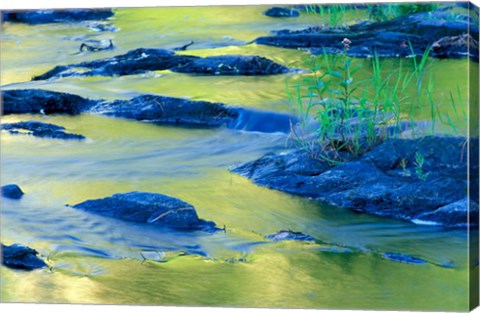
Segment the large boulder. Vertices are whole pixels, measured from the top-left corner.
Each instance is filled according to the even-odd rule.
[[[24,194],[24,193],[18,185],[14,184],[9,184],[11,185],[6,185],[1,187],[1,193],[3,197],[16,200],[20,199]]]
[[[114,14],[111,9],[71,9],[63,10],[58,9],[54,10],[27,10],[23,11],[17,10],[13,11],[2,11],[2,20],[5,22],[11,22],[24,23],[32,25],[51,23],[56,23],[79,22],[89,20],[103,20],[113,16]]]
[[[215,222],[207,221],[198,218],[195,208],[190,204],[179,199],[156,193],[140,192],[139,191],[121,194],[114,194],[113,196],[100,199],[90,200],[74,205],[73,208],[84,210],[84,211],[114,218],[129,221],[140,223],[146,223],[179,229],[190,230],[216,231]]]
[[[115,57],[68,65],[60,65],[41,75],[33,77],[33,80],[47,80],[45,79],[73,76],[118,76],[140,74],[148,71],[169,70],[185,73],[205,75],[266,75],[286,73],[289,69],[270,60],[259,56],[240,56],[234,55],[218,56],[214,56],[202,58],[195,56],[183,55],[175,54],[173,51],[161,49],[151,49],[139,48]]]
[[[248,178],[260,185],[298,195],[313,198],[332,205],[370,214],[450,227],[478,226],[478,203],[472,200],[469,206],[465,200],[468,188],[468,165],[465,150],[466,139],[459,137],[443,137],[429,136],[413,140],[403,139],[392,139],[380,145],[361,157],[336,166],[323,159],[312,159],[311,155],[301,150],[297,150],[278,155],[270,154],[257,160],[240,165],[230,170]],[[478,139],[472,140],[471,145],[478,147]],[[478,164],[472,164],[474,172],[478,170]],[[471,199],[478,199],[478,192]]]
[[[47,267],[47,264],[41,259],[37,256],[38,252],[32,248],[19,244],[14,244],[10,246],[6,246],[0,243],[2,259],[2,264],[10,268],[16,269],[29,270],[37,269]]]
[[[86,110],[96,103],[96,101],[83,98],[77,95],[38,89],[16,89],[12,90],[2,90],[3,106],[3,115],[14,114],[37,113],[46,114],[61,113],[74,115],[82,112]]]
[[[12,134],[22,134],[31,135],[36,137],[69,140],[83,140],[86,138],[84,136],[77,134],[66,133],[64,127],[53,124],[40,122],[36,121],[26,121],[22,122],[12,123],[7,123],[0,125],[1,129],[5,130]]]

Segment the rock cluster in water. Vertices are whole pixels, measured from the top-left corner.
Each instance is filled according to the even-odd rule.
[[[216,231],[215,222],[207,221],[198,218],[195,208],[190,204],[179,199],[156,193],[140,192],[128,192],[130,193],[118,194],[106,198],[90,200],[74,205],[73,208],[84,210],[84,211],[114,218],[140,223],[146,223],[180,229],[193,230]]]
[[[179,98],[154,95],[143,95],[127,100],[118,100],[111,102],[100,100],[92,100],[69,94],[36,89],[27,89],[23,90],[2,90],[4,114],[37,113],[50,114],[57,113],[71,114],[90,113],[108,116],[130,119],[159,124],[168,124],[191,127],[217,127],[224,126],[233,129],[271,133],[276,132],[289,133],[291,124],[297,123],[297,118],[289,114],[231,107],[225,105],[221,103],[215,103],[204,101],[195,101]],[[51,129],[50,136],[54,130],[58,132],[61,127],[49,124],[36,124],[39,122],[23,122],[12,125],[8,125],[7,128],[18,127],[26,127],[33,132],[47,128]],[[67,134],[63,136],[79,136],[81,135]]]
[[[48,138],[68,140],[83,140],[86,138],[82,135],[76,134],[66,133],[64,127],[53,124],[36,121],[23,121],[25,122],[10,123],[6,123],[1,125],[1,129],[8,131],[11,134],[24,134],[44,138]]]
[[[282,154],[269,154],[257,160],[234,167],[232,171],[248,178],[257,184],[293,194],[312,198],[336,206],[379,216],[396,218],[413,221],[419,223],[452,227],[478,226],[478,204],[472,199],[478,199],[478,178],[472,176],[470,200],[468,196],[468,180],[467,143],[465,138],[428,136],[413,140],[401,139],[391,139],[358,158],[334,167],[326,161],[313,159],[305,151],[297,150]],[[472,140],[470,152],[478,154],[478,139]],[[478,171],[478,164],[471,164],[473,172]],[[420,166],[419,162],[420,158],[425,159]]]
[[[401,16],[389,21],[372,23],[364,22],[350,26],[344,29],[327,29],[320,27],[312,27],[299,31],[284,30],[276,31],[274,36],[266,36],[257,38],[254,43],[289,48],[296,48],[307,49],[314,54],[340,54],[344,52],[343,38],[347,38],[352,42],[347,52],[350,57],[370,57],[375,54],[381,57],[403,57],[413,55],[422,55],[424,51],[433,45],[430,51],[431,57],[446,58],[458,58],[468,56],[478,61],[478,33],[478,25],[474,25],[467,16],[456,16],[453,21],[451,15],[440,11]]]

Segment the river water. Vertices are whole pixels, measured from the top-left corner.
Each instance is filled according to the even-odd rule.
[[[53,268],[28,272],[17,271],[1,267],[1,302],[103,303],[205,306],[339,308],[441,310],[467,310],[468,281],[467,234],[466,230],[450,230],[358,214],[258,186],[244,178],[229,172],[227,167],[260,157],[266,153],[286,150],[287,137],[283,134],[268,134],[227,129],[185,129],[85,114],[80,116],[9,115],[2,118],[2,123],[26,120],[37,120],[64,126],[69,132],[81,134],[89,138],[84,142],[53,140],[1,133],[1,184],[16,183],[27,193],[20,202],[2,198],[1,237],[4,244],[19,242],[36,248]],[[307,69],[309,53],[272,47],[243,44],[277,29],[300,29],[318,22],[318,17],[307,16],[291,19],[274,19],[261,15],[267,6],[238,7],[117,9],[111,23],[119,29],[115,32],[95,32],[89,23],[37,25],[3,24],[1,88],[39,88],[72,93],[94,99],[126,99],[146,93],[222,102],[232,106],[252,107],[279,112],[291,112],[286,93],[286,80],[300,80],[302,73],[256,77],[197,76],[166,71],[122,77],[73,77],[57,80],[29,82],[30,78],[60,64],[68,64],[121,54],[138,47],[173,48],[193,40],[195,44],[183,53],[202,56],[228,54],[261,55],[293,68]],[[210,234],[199,232],[181,232],[114,220],[76,210],[64,205],[135,190],[160,193],[179,198],[194,205],[200,217],[225,227],[225,232]],[[439,101],[447,97],[450,89],[466,95],[467,60],[431,60],[428,70],[440,92],[434,96]],[[273,243],[263,237],[283,229],[301,231],[314,237],[325,244],[293,242]],[[84,39],[112,39],[117,48],[113,51],[93,53],[76,53]],[[417,265],[395,262],[381,257],[386,252],[409,254],[427,260],[428,264]],[[363,14],[352,13],[349,19],[352,23]],[[368,61],[357,61],[365,63],[364,76],[369,74]],[[396,66],[398,60],[387,60],[388,66]]]

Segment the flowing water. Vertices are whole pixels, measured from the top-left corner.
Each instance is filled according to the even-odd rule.
[[[286,149],[287,136],[225,129],[185,129],[85,114],[80,116],[9,115],[2,118],[2,123],[26,120],[37,120],[64,126],[69,132],[81,134],[89,138],[84,142],[54,140],[1,133],[1,184],[16,183],[27,193],[19,202],[2,198],[1,237],[4,244],[19,242],[37,249],[53,268],[26,272],[1,267],[1,302],[112,303],[203,306],[340,308],[444,310],[466,310],[468,290],[467,231],[450,230],[358,214],[258,186],[227,170],[233,165]],[[234,106],[252,107],[279,112],[291,112],[286,93],[286,80],[299,80],[302,73],[255,77],[197,76],[166,71],[121,77],[73,77],[57,80],[29,82],[30,78],[60,64],[68,64],[121,54],[138,47],[174,48],[192,40],[196,43],[183,53],[202,56],[226,54],[262,55],[293,68],[308,69],[309,53],[246,43],[275,29],[300,29],[319,22],[317,17],[303,15],[295,19],[274,19],[261,15],[266,7],[259,6],[239,7],[117,9],[111,23],[119,29],[115,32],[94,32],[87,23],[37,25],[3,24],[1,88],[40,88],[77,94],[94,99],[127,99],[139,94],[148,93],[221,102]],[[198,232],[182,232],[115,220],[79,211],[65,205],[133,190],[163,193],[194,204],[201,218],[214,221],[226,231],[213,234]],[[447,98],[451,89],[466,95],[468,60],[432,60],[428,70],[433,76],[437,88],[436,101]],[[304,232],[325,243],[272,242],[263,237],[284,229]],[[117,48],[113,51],[93,53],[76,53],[83,39],[113,39]],[[427,264],[417,265],[395,262],[381,257],[384,252],[402,253],[428,260]],[[399,60],[387,60],[387,66],[397,67]],[[369,75],[368,59],[365,64],[363,75]],[[365,16],[352,14],[351,21]]]

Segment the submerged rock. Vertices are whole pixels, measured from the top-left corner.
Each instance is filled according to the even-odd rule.
[[[118,27],[117,29],[113,24],[107,22],[89,21],[90,22],[86,22],[86,25],[90,30],[98,32],[114,32],[118,31]]]
[[[316,239],[308,235],[304,234],[300,232],[295,232],[288,230],[282,230],[278,232],[277,233],[265,236],[265,238],[270,239],[276,242],[287,240],[294,240],[299,241],[314,242],[317,240]]]
[[[287,8],[281,7],[273,7],[264,12],[264,15],[271,17],[297,17],[300,15],[298,11],[294,9]]]
[[[345,37],[352,41],[347,54],[353,57],[370,57],[375,54],[381,57],[404,57],[413,55],[422,55],[431,45],[436,43],[436,51],[430,51],[430,56],[445,58],[457,58],[463,56],[469,56],[478,61],[478,41],[474,38],[478,38],[478,26],[471,24],[467,16],[457,16],[455,20],[451,20],[451,15],[441,12],[428,12],[402,16],[387,22],[367,23],[363,22],[344,29],[327,29],[320,27],[312,27],[304,30],[294,31],[285,30],[277,31],[275,36],[268,36],[257,38],[255,43],[295,49],[308,49],[314,54],[336,54],[343,53],[344,47],[342,42]],[[464,39],[469,33],[472,38]]]
[[[35,121],[27,121],[23,122],[1,124],[1,128],[13,134],[25,134],[43,138],[49,138],[69,140],[83,140],[86,138],[84,136],[77,134],[73,134],[64,132],[65,128],[57,125]]]
[[[18,89],[14,90],[2,90],[3,104],[3,115],[14,114],[37,113],[46,114],[61,113],[75,115],[87,110],[96,103],[96,101],[83,98],[77,95],[38,89]]]
[[[175,54],[173,51],[161,49],[148,49],[140,48],[119,56],[76,64],[57,66],[51,70],[41,75],[35,77],[31,80],[43,80],[54,78],[73,76],[118,76],[140,74],[149,71],[168,70],[185,73],[207,75],[268,75],[286,73],[289,69],[270,60],[262,57],[254,56],[237,56],[233,55],[221,56],[214,56],[202,58],[196,56],[180,55]]]
[[[156,193],[138,192],[137,191],[123,194],[114,194],[113,196],[101,199],[90,200],[74,205],[73,208],[84,210],[84,211],[114,218],[129,221],[140,223],[146,223],[174,228],[190,230],[216,231],[215,222],[202,220],[198,218],[195,208],[190,204],[178,199],[161,194]]]
[[[403,139],[392,139],[382,144],[360,157],[337,166],[333,166],[326,161],[312,159],[309,154],[300,149],[279,155],[269,154],[257,160],[234,167],[232,171],[248,178],[260,185],[298,195],[313,198],[332,205],[379,216],[402,219],[411,221],[422,220],[432,221],[437,225],[452,227],[478,226],[478,210],[473,209],[479,204],[474,202],[471,210],[467,210],[460,200],[465,199],[468,185],[467,173],[468,169],[465,148],[466,139],[459,137],[440,137],[430,136],[413,140]],[[478,170],[478,164],[472,164],[474,172]],[[472,140],[472,145],[478,146],[478,140]],[[478,192],[471,197],[478,199]]]
[[[382,254],[382,255],[385,259],[397,262],[411,264],[427,264],[428,262],[422,259],[408,255],[404,254],[387,252]]]
[[[11,185],[6,185],[1,187],[1,193],[3,197],[18,200],[16,199],[20,199],[24,194],[24,193],[18,185],[14,184],[9,184]]]
[[[85,51],[94,52],[108,50],[112,50],[115,48],[113,44],[113,42],[110,38],[110,40],[89,40],[82,43],[79,48],[80,52]]]
[[[37,269],[47,267],[47,265],[41,258],[37,257],[38,253],[37,251],[29,247],[19,244],[14,244],[10,246],[6,246],[1,243],[2,264],[10,268],[16,269],[29,270]]]
[[[7,11],[2,12],[2,18],[3,22],[11,22],[24,23],[32,25],[51,23],[57,23],[78,22],[88,20],[103,20],[113,16],[114,14],[111,9],[69,9],[65,10],[57,9],[55,10],[49,10]]]
[[[291,132],[291,126],[299,122],[296,117],[289,114],[269,111],[265,111],[253,109],[237,108],[233,108],[236,113],[236,118],[230,121],[227,125],[228,128],[247,131],[253,131],[265,133],[274,133],[279,132],[287,134]]]

